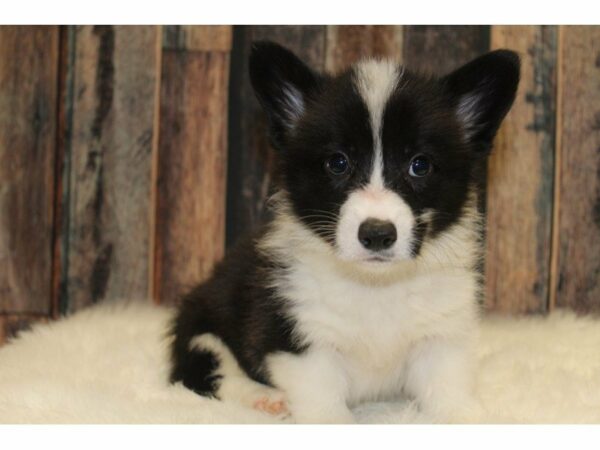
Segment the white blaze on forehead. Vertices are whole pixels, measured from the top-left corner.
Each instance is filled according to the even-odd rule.
[[[401,75],[396,64],[391,61],[385,60],[366,60],[357,64],[355,71],[357,88],[366,105],[369,112],[372,130],[373,130],[373,151],[374,155],[373,164],[373,169],[370,180],[370,184],[377,187],[383,187],[383,162],[381,136],[381,132],[384,109],[389,98],[393,92]]]
[[[381,140],[383,116],[387,102],[394,91],[402,74],[397,65],[390,61],[365,60],[355,67],[355,82],[359,93],[368,109],[373,136],[373,168],[367,185],[351,193],[341,209],[337,229],[336,238],[339,256],[346,260],[363,260],[370,257],[371,252],[362,246],[358,238],[358,229],[363,222],[369,219],[376,219],[388,221],[394,225],[398,237],[393,246],[385,251],[386,255],[394,260],[407,259],[411,257],[412,230],[416,222],[411,209],[401,196],[389,189],[385,188],[383,176],[383,153]]]

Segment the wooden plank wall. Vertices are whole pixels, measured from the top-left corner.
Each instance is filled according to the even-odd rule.
[[[229,245],[269,216],[264,204],[273,188],[274,155],[268,144],[264,117],[251,89],[247,75],[247,58],[253,40],[270,39],[288,46],[318,70],[338,71],[363,56],[388,56],[415,69],[441,74],[492,48],[509,47],[519,52],[523,61],[522,80],[515,105],[499,133],[481,205],[486,214],[486,307],[492,311],[540,314],[562,306],[582,312],[600,311],[600,110],[600,27],[514,26],[365,26],[98,26],[0,27],[0,341],[31,322],[68,313],[97,302],[136,297],[169,304],[191,285],[206,277]]]
[[[521,81],[514,105],[501,128],[489,164],[487,191],[487,240],[486,292],[487,306],[491,309],[504,312],[533,313],[546,311],[549,299],[554,159],[555,141],[557,26],[494,26],[492,32],[491,44],[493,48],[510,48],[518,51],[522,59]]]
[[[138,298],[169,302],[188,285],[205,277],[224,250],[224,230],[228,79],[232,27],[89,26],[47,27],[0,27],[0,344],[30,323],[69,313],[96,302]]]
[[[556,150],[556,176],[555,203],[560,206],[556,210],[554,225],[554,244],[555,258],[553,262],[553,277],[551,306],[568,307],[580,312],[600,311],[600,26],[569,26],[560,28],[559,37],[560,54],[558,60],[559,67],[558,112],[558,144]]]
[[[57,87],[59,43],[59,27],[31,27],[4,26],[0,28],[0,342],[31,321],[48,314],[51,296],[53,219],[54,215],[54,186],[55,182],[54,159],[57,119]]]
[[[154,125],[158,99],[157,90],[160,56],[160,27],[77,26],[69,30],[69,50],[75,56],[68,74],[72,94],[67,100],[69,138],[65,141],[69,162],[63,174],[68,187],[64,205],[66,216],[61,235],[63,258],[62,274],[64,290],[61,294],[61,312],[72,311],[104,299],[119,298],[144,298],[149,296],[151,225],[152,159],[155,152]]]
[[[227,159],[227,101],[229,66],[229,54],[231,47],[231,27],[165,27],[162,69],[156,224],[154,293],[161,302],[173,302],[183,292],[209,274],[215,262],[223,256],[225,239],[225,198]]]

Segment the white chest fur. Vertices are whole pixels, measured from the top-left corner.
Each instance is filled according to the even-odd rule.
[[[401,383],[405,361],[412,346],[424,338],[435,337],[466,337],[475,324],[476,307],[475,303],[476,279],[473,273],[465,269],[413,269],[405,276],[383,284],[368,284],[354,280],[331,264],[327,259],[312,255],[298,260],[287,273],[285,283],[281,284],[282,294],[291,304],[291,314],[297,322],[297,330],[300,338],[310,345],[331,347],[339,353],[350,383],[351,397],[356,400],[375,397],[397,390]]]
[[[425,242],[418,257],[400,264],[383,276],[359,270],[355,266],[342,263],[332,252],[330,247],[297,222],[292,215],[281,214],[272,230],[260,245],[262,249],[283,263],[287,268],[278,273],[272,281],[279,294],[289,305],[291,314],[296,323],[297,338],[311,347],[334,351],[348,384],[347,400],[353,402],[395,393],[402,387],[407,362],[414,347],[429,339],[440,339],[471,341],[477,324],[477,307],[476,303],[477,275],[472,269],[478,253],[477,234],[477,215],[471,207],[463,216],[461,221],[435,239]]]

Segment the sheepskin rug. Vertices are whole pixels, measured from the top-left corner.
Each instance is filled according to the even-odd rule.
[[[0,349],[0,423],[274,423],[274,418],[240,406],[199,397],[181,386],[167,384],[168,356],[165,329],[172,313],[169,309],[142,304],[130,304],[126,306],[99,305],[54,323],[39,325]],[[587,317],[579,318],[568,312],[557,312],[547,317],[509,318],[488,317],[483,321],[478,355],[477,392],[484,410],[472,422],[503,423],[600,423],[600,320]],[[414,404],[407,400],[397,399],[389,402],[360,405],[355,411],[358,421],[365,423],[427,423],[431,420],[420,413]]]

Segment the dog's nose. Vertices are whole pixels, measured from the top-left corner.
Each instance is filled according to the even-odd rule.
[[[389,248],[394,244],[397,238],[397,233],[394,224],[390,222],[372,218],[369,218],[360,225],[358,232],[358,238],[361,244],[368,250],[377,251]]]

